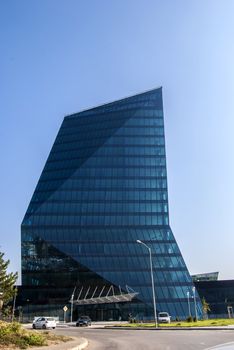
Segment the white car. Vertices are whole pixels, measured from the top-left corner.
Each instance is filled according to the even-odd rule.
[[[35,329],[46,329],[51,328],[55,329],[56,327],[56,322],[54,318],[52,317],[39,317],[33,321],[32,328]]]
[[[170,323],[171,321],[171,316],[168,316],[170,315],[166,312],[159,312],[158,315],[158,323]]]

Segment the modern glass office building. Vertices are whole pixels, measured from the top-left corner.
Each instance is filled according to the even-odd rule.
[[[108,289],[112,284],[115,289],[126,291],[126,284],[139,294],[130,302],[79,306],[78,311],[89,315],[94,319],[126,319],[129,313],[138,317],[151,317],[153,313],[149,252],[143,245],[137,244],[135,240],[141,240],[151,248],[157,307],[157,311],[167,311],[174,317],[184,318],[188,316],[188,304],[187,291],[192,295],[193,284],[169,224],[168,198],[166,164],[162,88],[153,90],[71,115],[65,117],[41,175],[22,223],[22,282],[28,292],[27,296],[34,304],[57,309],[68,303],[75,286],[80,298],[89,298],[97,296],[102,288]],[[198,314],[200,312],[200,301],[197,295]]]

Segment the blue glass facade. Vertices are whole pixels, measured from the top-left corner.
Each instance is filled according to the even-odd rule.
[[[162,91],[160,88],[65,117],[48,158],[22,223],[22,285],[52,289],[56,288],[68,301],[74,287],[111,285],[124,287],[128,285],[140,294],[132,303],[111,306],[113,318],[126,318],[128,313],[147,316],[152,315],[152,295],[148,251],[136,242],[137,238],[151,247],[152,251],[157,307],[158,311],[167,311],[174,317],[188,317],[187,291],[191,291],[193,284],[169,224],[168,200]],[[94,314],[93,306],[82,310],[96,319],[101,312]],[[106,310],[110,309],[110,305],[98,305],[99,309]],[[198,312],[200,312],[200,302],[198,297]]]

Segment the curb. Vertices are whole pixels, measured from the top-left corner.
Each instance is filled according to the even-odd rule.
[[[78,345],[68,349],[66,350],[81,350],[85,349],[88,345],[88,340],[84,338],[82,338],[82,343]]]
[[[68,342],[55,344],[47,346],[37,347],[33,347],[33,350],[81,350],[85,349],[88,345],[88,340],[84,338],[76,338],[78,339],[73,338],[72,340]]]
[[[121,330],[119,329],[128,330],[141,330],[160,331],[184,331],[182,330],[189,331],[203,330],[205,331],[224,330],[234,331],[234,328],[224,327],[226,328],[216,327],[212,327],[214,328],[208,327],[167,327],[160,327],[156,328],[150,327],[133,327],[135,328],[129,327],[115,327],[107,326],[103,328],[106,329],[114,329]]]

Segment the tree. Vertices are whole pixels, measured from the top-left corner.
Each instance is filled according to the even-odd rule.
[[[202,306],[203,314],[203,318],[206,319],[208,318],[208,312],[209,312],[211,311],[209,303],[208,304],[204,297],[203,296],[202,301]]]
[[[0,252],[0,312],[1,310],[3,305],[7,304],[14,296],[15,294],[15,285],[18,275],[18,273],[11,273],[13,272],[8,273],[7,271],[10,261],[4,259],[4,253]]]

